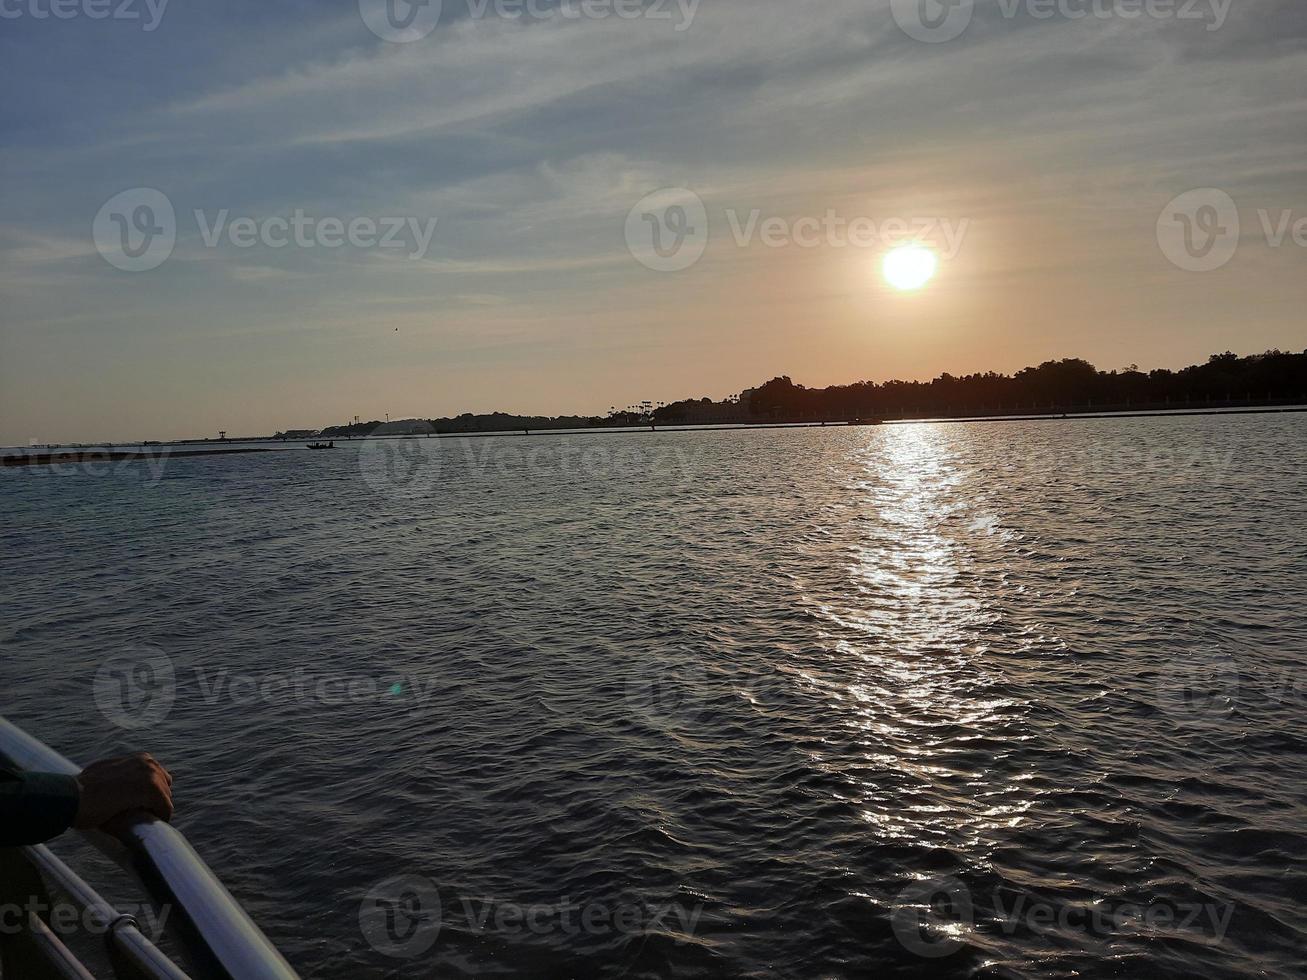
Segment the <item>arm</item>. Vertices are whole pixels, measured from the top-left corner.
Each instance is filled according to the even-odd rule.
[[[122,813],[143,810],[166,821],[172,817],[171,775],[148,754],[140,754],[92,763],[77,776],[0,770],[0,847],[39,843],[52,839],[71,827],[86,829],[99,827]]]
[[[50,773],[21,773],[0,769],[0,846],[14,846],[39,843],[57,836],[73,825],[79,809],[81,792],[77,777]]]

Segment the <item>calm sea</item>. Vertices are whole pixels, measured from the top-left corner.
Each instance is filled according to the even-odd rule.
[[[175,772],[179,826],[305,977],[1302,977],[1307,965],[1307,417],[1269,416],[1027,422],[339,444],[340,449],[1,472],[0,712],[77,760],[148,748]]]

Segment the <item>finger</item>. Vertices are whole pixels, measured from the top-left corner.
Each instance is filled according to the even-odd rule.
[[[166,822],[170,821],[174,811],[171,795],[160,790],[154,794],[148,807],[149,811],[160,819]]]
[[[155,761],[150,764],[150,771],[153,776],[157,776],[163,781],[171,784],[172,778],[170,772],[161,764]]]
[[[164,766],[152,757],[147,755],[143,758],[147,763],[147,768],[152,775],[157,774],[163,778],[170,786],[172,782],[172,775]]]

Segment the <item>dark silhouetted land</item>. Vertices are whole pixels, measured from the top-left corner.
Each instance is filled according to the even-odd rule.
[[[423,431],[438,434],[536,431],[655,425],[740,424],[854,421],[1162,411],[1185,408],[1227,408],[1307,402],[1307,353],[1269,352],[1243,357],[1230,352],[1212,355],[1205,363],[1177,370],[1159,369],[1144,372],[1133,366],[1104,372],[1083,359],[1052,360],[1010,375],[991,372],[957,376],[946,373],[928,382],[906,381],[866,382],[810,389],[783,376],[724,400],[705,398],[613,408],[607,416],[526,416],[498,413],[416,421]],[[396,424],[374,421],[322,429],[320,435],[327,438],[367,437]]]

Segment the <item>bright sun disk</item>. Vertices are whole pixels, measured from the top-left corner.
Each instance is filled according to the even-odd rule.
[[[918,244],[898,246],[887,253],[883,261],[882,271],[887,283],[899,290],[913,290],[921,288],[935,275],[938,265],[938,258],[930,249]]]

